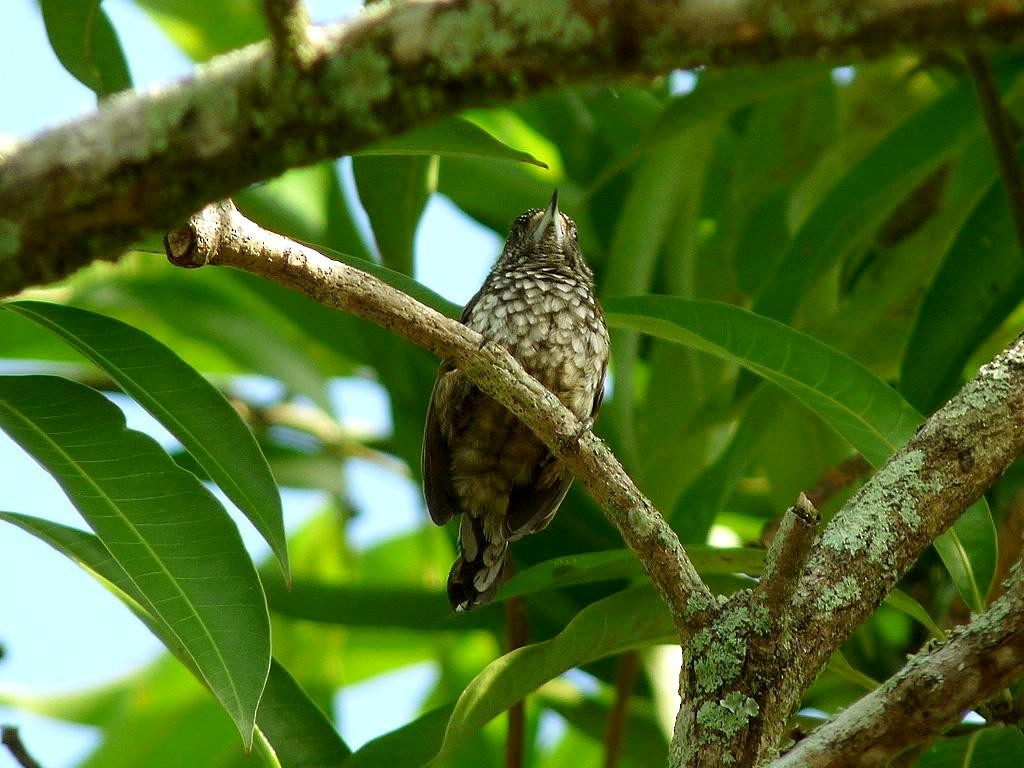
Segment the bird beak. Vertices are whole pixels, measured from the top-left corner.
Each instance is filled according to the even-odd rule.
[[[540,243],[544,238],[548,230],[553,227],[554,229],[554,238],[557,244],[561,247],[564,237],[564,231],[562,219],[558,207],[558,192],[556,188],[553,194],[548,206],[545,211],[533,234],[533,238],[536,243]]]

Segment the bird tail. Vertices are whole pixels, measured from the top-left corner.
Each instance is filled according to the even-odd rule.
[[[461,519],[459,538],[459,556],[453,565],[447,583],[447,590],[451,606],[457,612],[464,612],[492,601],[500,585],[508,544],[508,540],[491,541],[486,536],[481,519],[465,513]]]

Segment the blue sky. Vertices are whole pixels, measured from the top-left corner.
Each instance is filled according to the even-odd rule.
[[[0,688],[46,693],[96,685],[144,665],[162,651],[158,642],[101,586],[48,546],[9,526],[0,526],[0,642],[7,652],[0,664]],[[6,0],[0,4],[0,71],[7,73],[0,81],[0,136],[26,138],[53,123],[69,120],[95,109],[95,96],[66,72],[51,51],[36,4],[30,0]],[[466,219],[446,198],[432,197],[417,233],[417,277],[450,299],[463,303],[478,287],[502,243],[495,234]],[[355,746],[410,719],[418,698],[435,677],[431,667],[421,665],[351,688],[336,702],[344,737]],[[348,478],[354,496],[376,500],[354,524],[352,540],[363,546],[425,522],[418,488],[375,467],[353,463]],[[0,509],[42,516],[67,525],[83,525],[55,482],[0,432]],[[129,0],[105,0],[104,5],[120,34],[137,87],[190,74],[192,65]],[[52,722],[0,707],[0,722],[19,725],[35,757],[48,768],[76,765],[97,742],[93,730]],[[338,381],[330,393],[342,412],[385,429],[389,418],[386,395],[370,383]],[[292,530],[314,511],[320,500],[315,494],[286,493],[286,522]],[[332,20],[359,4],[348,0],[315,0],[309,4],[314,21]],[[127,398],[118,398],[132,426],[169,441],[159,426]],[[255,558],[266,556],[266,547],[245,521],[239,523],[244,538]],[[14,768],[15,762],[0,749],[0,768]],[[407,695],[394,696],[395,686],[401,686]],[[451,243],[459,243],[459,254],[453,254]]]

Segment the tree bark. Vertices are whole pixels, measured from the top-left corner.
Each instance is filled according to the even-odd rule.
[[[430,0],[370,8],[352,23],[298,32],[292,0],[274,0],[277,52],[302,66],[277,67],[280,57],[265,43],[214,59],[187,82],[109,99],[93,114],[46,132],[14,148],[0,163],[0,296],[65,277],[95,259],[113,259],[147,233],[162,232],[214,200],[293,167],[349,153],[463,109],[522,98],[554,86],[660,75],[677,68],[771,62],[805,56],[835,61],[879,55],[898,48],[1017,39],[1024,33],[1024,5],[986,0],[841,0],[829,3],[799,3],[786,0],[691,1],[649,0]]]

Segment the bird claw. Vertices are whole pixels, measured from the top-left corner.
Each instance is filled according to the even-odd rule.
[[[585,434],[593,428],[594,424],[594,419],[591,417],[587,417],[581,424],[574,437],[575,442],[579,442]]]

